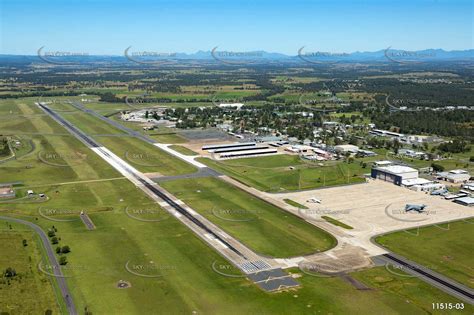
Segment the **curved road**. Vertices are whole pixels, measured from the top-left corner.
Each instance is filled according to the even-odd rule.
[[[56,280],[60,290],[69,314],[73,315],[77,315],[76,309],[69,290],[65,279],[60,268],[60,266],[56,258],[55,253],[50,243],[49,239],[43,230],[37,225],[31,222],[24,220],[16,218],[10,217],[0,216],[0,220],[9,221],[21,224],[26,225],[34,230],[39,236],[43,244],[54,274]]]

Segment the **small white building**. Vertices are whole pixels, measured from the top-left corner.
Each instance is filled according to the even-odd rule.
[[[242,105],[243,106],[245,105],[242,103],[223,103],[219,104],[219,107],[222,108],[232,108],[241,109]]]
[[[375,161],[374,164],[377,168],[378,167],[387,166],[395,164],[391,161],[387,160],[382,160],[380,161]]]
[[[305,153],[312,152],[313,148],[309,146],[305,145],[293,145],[286,147],[285,150],[286,151],[294,153]]]

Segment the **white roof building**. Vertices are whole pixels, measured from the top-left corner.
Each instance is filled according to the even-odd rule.
[[[219,107],[223,108],[227,107],[240,109],[240,108],[245,105],[242,103],[223,103],[219,104]]]
[[[356,153],[360,150],[359,149],[358,147],[354,145],[347,144],[345,145],[337,145],[334,147],[337,152],[347,152]]]
[[[470,197],[461,197],[463,198],[458,198],[453,201],[455,202],[466,206],[470,206],[470,207],[474,206],[474,198]]]
[[[378,167],[384,166],[388,166],[393,164],[393,162],[388,160],[380,160],[382,161],[377,161],[373,163]]]
[[[448,172],[442,172],[438,173],[438,177],[444,180],[454,183],[458,183],[467,182],[470,178],[471,177],[469,173],[465,170],[459,169],[455,170],[452,170]]]

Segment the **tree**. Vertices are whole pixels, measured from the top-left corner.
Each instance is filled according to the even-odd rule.
[[[53,230],[49,230],[47,233],[48,237],[54,237],[55,236],[55,232]]]
[[[435,172],[440,172],[444,171],[445,168],[443,168],[445,167],[439,164],[433,163],[432,162],[431,166]]]
[[[61,253],[64,253],[65,254],[70,252],[70,247],[66,245],[61,248]]]
[[[22,243],[24,247],[28,246],[27,241],[26,239],[23,239]]]
[[[13,277],[17,275],[15,274],[17,274],[15,269],[11,267],[8,267],[4,272],[4,276],[8,278],[12,278]]]
[[[57,236],[56,238],[55,236],[51,238],[52,245],[53,244],[58,244],[58,241],[59,243]]]
[[[65,256],[61,256],[59,259],[59,264],[62,265],[66,265],[67,263],[67,257]]]
[[[60,254],[61,252],[61,247],[59,246],[57,246],[55,251],[56,251],[57,254]]]

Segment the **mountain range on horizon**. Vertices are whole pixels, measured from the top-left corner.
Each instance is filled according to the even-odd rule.
[[[0,54],[0,59],[16,59],[21,58],[27,60],[32,58],[36,59],[57,60],[84,60],[93,58],[94,62],[103,59],[109,59],[118,60],[127,58],[132,61],[165,60],[210,60],[214,59],[222,61],[251,60],[257,61],[260,60],[287,61],[304,60],[309,62],[314,61],[381,61],[389,59],[393,61],[421,60],[426,61],[455,60],[471,60],[474,56],[474,49],[460,50],[429,49],[414,51],[387,48],[376,51],[357,51],[349,53],[337,53],[312,50],[302,46],[297,54],[291,55],[275,52],[269,52],[264,50],[246,51],[235,51],[214,49],[206,51],[200,50],[194,53],[170,52],[157,51],[132,49],[121,54],[111,55],[90,54],[84,53],[80,55],[73,55],[65,56],[70,52],[64,51],[50,51],[46,49],[38,54],[32,55]],[[58,55],[53,56],[54,52]]]

